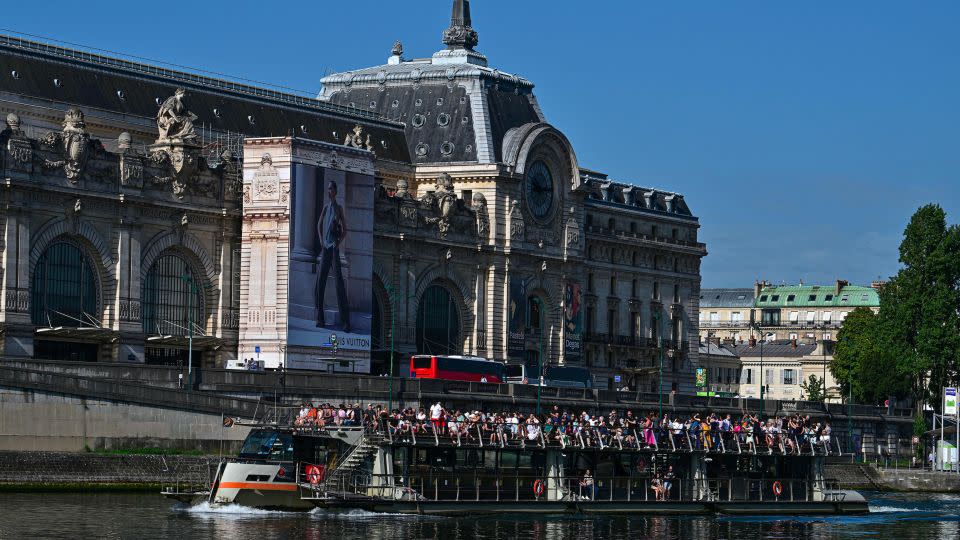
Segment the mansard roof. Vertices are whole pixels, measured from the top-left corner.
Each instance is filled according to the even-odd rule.
[[[397,55],[388,60],[387,64],[330,75],[322,79],[323,89],[320,99],[342,106],[363,109],[405,124],[409,150],[414,163],[497,163],[503,160],[503,140],[510,129],[544,120],[532,91],[533,85],[529,80],[485,66],[486,59],[473,51],[459,50],[443,50],[428,59],[406,60]]]
[[[700,299],[700,308],[750,308],[754,306],[754,294],[753,289],[747,288],[717,288],[713,289],[701,289]]]
[[[291,135],[340,144],[355,125],[362,125],[369,135],[378,158],[402,162],[410,162],[402,126],[371,112],[345,108],[309,97],[192,73],[37,42],[0,34],[0,91],[72,105],[90,111],[94,109],[144,118],[155,118],[159,105],[179,87],[187,89],[185,101],[190,111],[197,115],[195,126],[222,132],[229,131],[248,136],[278,136]]]
[[[587,194],[586,203],[596,205],[607,205],[624,209],[632,209],[676,217],[696,220],[681,194],[654,188],[642,187],[637,185],[610,180],[605,174],[587,170],[581,168],[581,175],[582,183]]]

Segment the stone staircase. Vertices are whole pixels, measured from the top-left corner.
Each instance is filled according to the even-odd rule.
[[[829,481],[834,481],[838,482],[841,489],[872,490],[877,490],[885,488],[882,476],[873,464],[865,463],[829,463],[824,465],[824,472],[825,478]]]

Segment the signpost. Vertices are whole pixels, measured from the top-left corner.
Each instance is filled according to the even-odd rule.
[[[946,455],[941,458],[941,464],[944,461],[951,461],[951,465],[954,470],[960,473],[960,449],[960,407],[958,407],[957,396],[958,389],[955,387],[946,387],[944,391],[943,413],[941,417],[941,444]],[[953,416],[955,424],[955,432],[957,439],[956,445],[951,450],[945,443],[943,435],[943,426],[948,416]],[[953,458],[951,460],[951,453]]]

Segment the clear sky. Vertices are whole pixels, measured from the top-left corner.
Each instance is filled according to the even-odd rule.
[[[787,282],[828,283],[838,277],[862,283],[897,272],[897,247],[910,214],[928,201],[944,206],[952,223],[960,220],[960,1],[686,1],[682,2],[535,0],[473,0],[473,15],[482,51],[494,67],[530,78],[548,120],[568,135],[583,166],[607,172],[616,179],[683,193],[702,225],[701,237],[710,252],[702,267],[703,287],[750,286],[756,278]],[[451,0],[336,2],[95,1],[87,2],[4,2],[1,27],[315,92],[324,73],[382,64],[396,39],[403,40],[407,57],[426,57],[441,47],[440,36],[449,21]]]

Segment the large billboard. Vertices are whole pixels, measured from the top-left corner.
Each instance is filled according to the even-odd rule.
[[[298,165],[292,177],[291,236],[289,258],[288,347],[314,349],[317,357],[336,357],[339,351],[369,351],[371,347],[373,240],[374,177],[364,174]]]
[[[582,341],[583,308],[581,287],[578,283],[568,282],[565,288],[564,300],[565,360],[577,360],[581,357]]]

